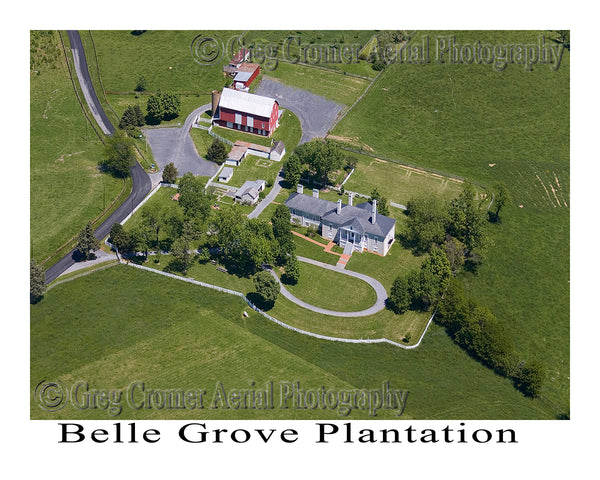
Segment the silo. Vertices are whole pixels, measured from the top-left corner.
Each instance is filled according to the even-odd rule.
[[[221,92],[214,90],[216,91],[212,91],[212,116],[215,117],[219,103],[221,95]]]

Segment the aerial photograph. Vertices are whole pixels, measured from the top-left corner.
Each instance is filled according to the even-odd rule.
[[[31,420],[275,420],[388,421],[447,420],[570,420],[570,205],[570,30],[86,30],[30,30],[29,227],[30,298],[29,313],[29,416]]]

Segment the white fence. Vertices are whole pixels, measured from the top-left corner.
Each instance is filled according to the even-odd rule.
[[[362,344],[360,343],[368,344],[385,343],[405,349],[413,349],[419,346],[427,331],[435,315],[435,311],[431,316],[419,340],[415,345],[407,346],[384,338],[374,339],[351,339],[327,336],[305,331],[289,325],[271,316],[257,307],[243,294],[239,292],[214,285],[151,268],[131,263],[126,263],[127,265],[182,281],[240,297],[248,304],[248,306],[269,320],[285,328],[301,334],[324,340],[347,343]]]

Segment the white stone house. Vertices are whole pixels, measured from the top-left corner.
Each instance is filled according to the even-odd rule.
[[[353,251],[363,252],[365,250],[383,255],[387,254],[395,239],[395,226],[396,220],[377,213],[377,201],[363,203],[353,206],[351,196],[349,204],[343,204],[340,198],[337,203],[319,198],[313,192],[313,196],[304,195],[299,188],[299,193],[292,193],[284,203],[290,210],[292,221],[305,226],[315,226],[323,238],[331,240],[345,248],[350,244]]]

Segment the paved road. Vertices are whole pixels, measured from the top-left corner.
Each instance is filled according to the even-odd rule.
[[[189,133],[196,116],[211,108],[211,104],[206,104],[193,111],[186,119],[182,127],[154,128],[150,128],[142,129],[145,135],[151,148],[158,167],[162,171],[167,163],[173,162],[180,176],[188,172],[198,175],[212,177],[218,169],[218,165],[199,156],[194,144]]]
[[[273,98],[277,100],[282,108],[290,109],[299,119],[302,127],[302,135],[300,143],[306,142],[316,137],[324,137],[329,129],[334,123],[338,115],[344,106],[304,90],[293,88],[271,78],[264,77],[257,88],[255,93]]]
[[[375,304],[367,309],[361,311],[349,312],[332,311],[311,305],[299,299],[290,293],[281,282],[273,270],[269,271],[280,284],[281,288],[281,294],[288,299],[298,305],[313,312],[332,316],[343,317],[359,317],[371,315],[377,313],[385,308],[385,302],[387,298],[387,292],[381,283],[375,279],[366,275],[340,268],[305,257],[297,256],[298,260],[307,263],[331,270],[363,280],[373,287],[377,295],[377,299]]]
[[[279,171],[274,184],[270,192],[265,197],[248,216],[248,218],[255,218],[259,216],[262,212],[277,196],[281,190],[284,177],[283,169]]]
[[[127,199],[94,232],[95,237],[100,240],[107,236],[113,224],[120,222],[144,199],[151,189],[151,182],[149,177],[142,167],[137,163],[130,170],[132,178],[132,191]],[[88,92],[86,100],[100,126],[110,134],[114,133],[115,129],[108,119],[100,104],[91,82],[80,37],[77,31],[67,31],[74,53],[77,52],[76,66],[78,62],[80,68],[76,68],[76,72],[83,90]],[[50,283],[75,263],[75,248],[66,255],[46,271],[46,283]]]
[[[93,115],[104,134],[111,135],[116,130],[108,119],[98,99],[91,81],[89,74],[87,62],[81,39],[78,31],[71,30],[67,32],[71,47],[77,76],[86,101]]]

